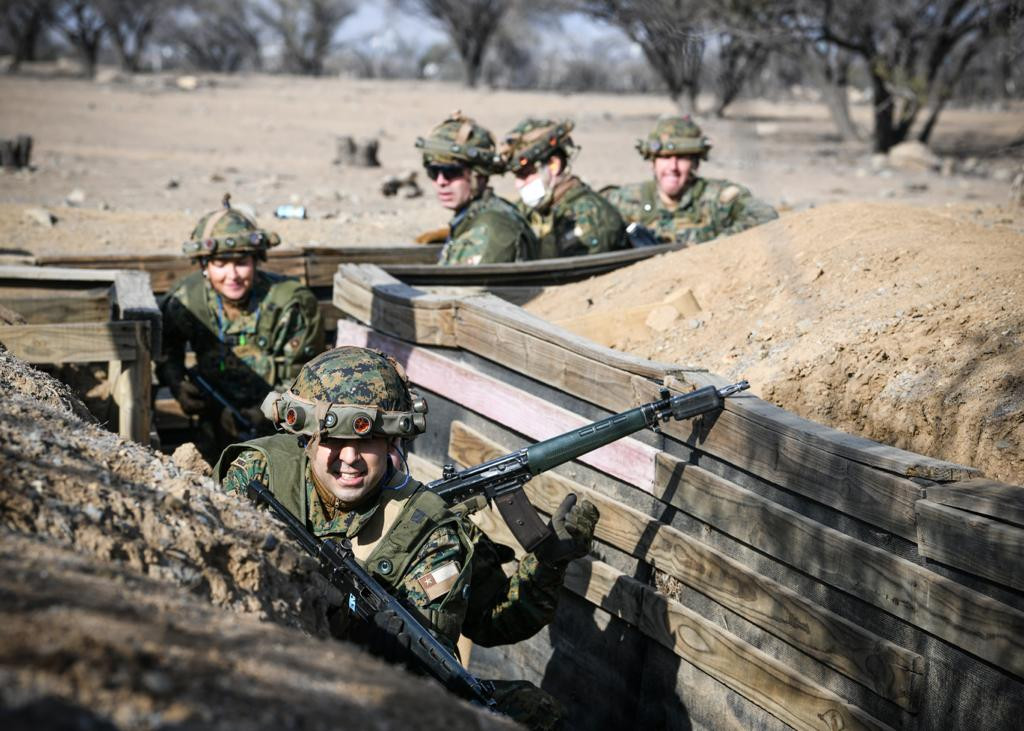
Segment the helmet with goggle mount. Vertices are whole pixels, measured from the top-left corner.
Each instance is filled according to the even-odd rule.
[[[279,244],[281,240],[277,234],[263,230],[250,218],[230,205],[230,194],[225,194],[222,207],[203,216],[196,225],[188,241],[183,244],[183,251],[186,256],[195,259],[221,258],[254,255],[263,260],[268,249]]]
[[[664,116],[659,118],[653,130],[646,138],[637,140],[636,148],[644,159],[652,159],[656,157],[694,155],[706,161],[711,145],[708,138],[704,136],[700,127],[688,116]]]
[[[573,143],[570,133],[575,126],[572,120],[557,121],[528,118],[512,129],[505,137],[500,152],[507,169],[515,174],[532,164],[543,162],[559,151],[563,152],[568,160],[578,152],[578,147]]]
[[[375,350],[351,346],[343,346],[325,352],[304,365],[286,393],[271,392],[263,402],[262,411],[278,429],[298,435],[317,436],[324,438],[367,439],[378,437],[400,437],[411,439],[425,431],[427,403],[410,390],[404,369],[390,356]]]
[[[415,146],[423,151],[423,165],[434,163],[454,163],[463,164],[479,174],[487,176],[501,174],[504,170],[500,156],[498,156],[493,138],[489,131],[464,115],[460,111],[456,111],[435,128],[425,137],[416,139]]]

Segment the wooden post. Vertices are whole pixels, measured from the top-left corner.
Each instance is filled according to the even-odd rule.
[[[134,323],[135,327],[136,354],[134,360],[124,361],[111,361],[109,379],[113,399],[117,407],[118,431],[121,436],[145,445],[150,442],[152,379],[150,341],[150,326],[148,322],[139,321]]]

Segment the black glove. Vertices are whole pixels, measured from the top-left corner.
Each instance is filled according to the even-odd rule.
[[[586,499],[577,504],[577,495],[569,493],[552,516],[549,524],[552,534],[539,544],[534,552],[539,561],[556,566],[563,566],[573,559],[583,557],[590,552],[595,528],[599,517],[599,512],[595,505]]]
[[[408,665],[412,662],[410,635],[404,632],[404,621],[392,610],[386,609],[376,613],[370,621],[353,623],[348,638],[375,656],[390,663]]]
[[[174,398],[179,402],[184,413],[188,415],[197,415],[203,412],[207,407],[207,403],[203,391],[196,385],[190,381],[183,379],[169,385]]]

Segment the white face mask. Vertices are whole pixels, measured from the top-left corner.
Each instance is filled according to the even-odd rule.
[[[542,201],[545,196],[546,192],[544,181],[541,177],[539,177],[519,189],[519,194],[524,204],[529,207],[534,207]]]

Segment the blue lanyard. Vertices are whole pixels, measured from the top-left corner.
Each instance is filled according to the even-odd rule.
[[[218,339],[220,343],[220,359],[219,368],[222,372],[225,370],[226,344],[225,321],[224,315],[223,300],[219,293],[216,293],[218,329]],[[254,334],[258,331],[259,324],[262,313],[261,307],[257,306],[255,312],[256,320],[251,332]],[[245,345],[246,341],[246,333],[244,332],[240,335],[239,342],[240,345]]]

